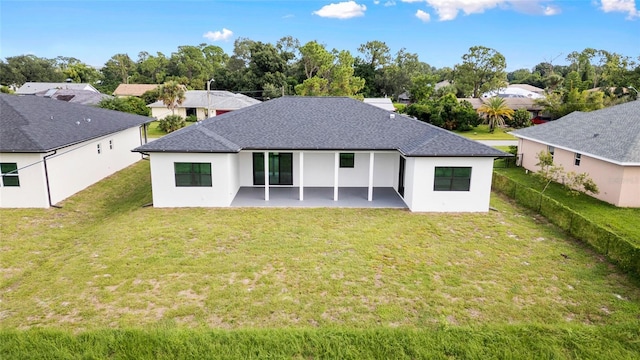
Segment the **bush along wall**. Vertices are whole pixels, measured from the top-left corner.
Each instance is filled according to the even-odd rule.
[[[554,199],[543,194],[538,191],[517,182],[503,175],[493,172],[492,189],[514,199],[517,203],[538,213],[572,236],[588,244],[601,254],[605,256],[623,270],[640,276],[640,248],[627,239],[598,225]]]

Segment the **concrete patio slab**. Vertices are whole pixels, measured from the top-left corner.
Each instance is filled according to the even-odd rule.
[[[388,188],[384,187],[374,188],[372,201],[367,200],[368,189],[366,187],[346,188],[339,188],[338,197],[338,201],[334,201],[333,196],[333,187],[304,187],[304,201],[299,200],[299,187],[269,187],[270,197],[269,201],[264,200],[264,187],[241,187],[231,204],[232,207],[334,207],[357,208],[408,208],[403,200],[393,188]]]

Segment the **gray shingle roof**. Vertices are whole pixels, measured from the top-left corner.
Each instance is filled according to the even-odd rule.
[[[640,163],[640,100],[630,102],[591,112],[574,112],[554,121],[528,128],[517,130],[512,132],[514,136],[533,140],[554,146],[569,149],[583,154],[587,154],[619,163]]]
[[[260,101],[242,94],[236,94],[228,91],[216,90],[210,90],[210,99],[211,109],[222,110],[235,110],[259,103]],[[185,101],[177,107],[184,108],[207,108],[207,90],[190,90],[185,92]],[[160,101],[147,105],[152,108],[166,108],[166,105]]]
[[[24,96],[0,94],[0,152],[47,152],[84,141],[118,132],[132,127],[136,127],[153,120],[152,118],[78,104],[34,96]]]
[[[490,157],[505,156],[505,153],[453,133],[408,117],[390,112],[354,99],[341,97],[282,97],[208,119],[175,132],[135,149],[141,152],[237,152],[243,149],[279,150],[398,150],[408,156],[471,156]]]
[[[34,94],[38,92],[45,91],[51,89],[62,89],[83,90],[92,91],[98,93],[100,92],[91,85],[87,83],[70,83],[66,82],[62,83],[36,82],[25,82],[21,87],[16,90],[16,94],[21,95],[30,95]]]

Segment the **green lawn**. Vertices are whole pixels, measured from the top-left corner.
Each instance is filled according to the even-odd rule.
[[[516,140],[517,138],[507,133],[513,129],[496,128],[493,133],[489,133],[489,129],[488,125],[478,125],[478,126],[469,131],[461,132],[463,131],[453,131],[456,133],[470,139],[477,140]]]
[[[638,281],[623,274],[580,242],[569,239],[539,216],[514,206],[503,197],[493,195],[491,205],[498,210],[483,214],[422,214],[390,209],[204,209],[196,208],[162,209],[142,206],[151,201],[149,163],[144,160],[63,202],[62,209],[0,209],[0,344],[0,358],[41,357],[50,351],[62,357],[81,358],[168,358],[179,353],[182,358],[202,357],[198,351],[227,349],[232,358],[261,358],[270,352],[286,358],[535,358],[541,354],[546,358],[631,358],[640,353],[639,333],[640,293]],[[137,355],[127,357],[129,349],[138,349]]]
[[[153,138],[158,138],[163,136],[167,133],[163,131],[158,128],[159,123],[158,121],[154,121],[149,124],[149,126],[147,132],[148,137]]]
[[[587,195],[581,194],[577,196],[569,195],[564,187],[556,183],[552,183],[543,193],[560,202],[594,222],[605,228],[612,230],[622,236],[640,245],[640,208],[620,208],[599,200]],[[543,189],[545,184],[537,179],[531,171],[528,175],[523,168],[514,168],[496,169],[496,171],[539,191]]]

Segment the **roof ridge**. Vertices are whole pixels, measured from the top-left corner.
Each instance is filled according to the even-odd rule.
[[[192,126],[196,126],[196,130],[197,130],[212,138],[228,147],[229,149],[238,151],[241,150],[241,147],[233,142],[225,138],[211,130],[210,130],[204,126],[202,126],[200,122],[195,122],[197,123]]]

